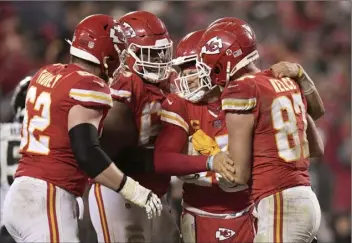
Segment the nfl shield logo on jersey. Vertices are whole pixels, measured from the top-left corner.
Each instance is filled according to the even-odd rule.
[[[235,232],[233,230],[225,228],[219,228],[216,232],[216,239],[219,239],[217,240],[222,241],[230,238],[234,236],[235,234]]]
[[[213,121],[213,124],[212,124],[214,128],[221,128],[221,123],[222,125],[221,120],[217,120]]]

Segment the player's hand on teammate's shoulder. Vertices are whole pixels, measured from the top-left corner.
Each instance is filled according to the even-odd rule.
[[[136,181],[129,177],[128,176],[125,184],[119,193],[126,199],[130,201],[132,203],[137,205],[137,206],[145,208],[148,218],[149,219],[161,215],[162,208],[162,204],[160,199],[150,190],[142,186]]]
[[[226,152],[220,151],[214,155],[212,165],[210,169],[220,174],[223,178],[229,182],[235,182],[235,175],[234,177],[235,172],[234,163],[230,157],[228,152]]]
[[[298,63],[293,63],[285,61],[281,61],[277,63],[273,65],[272,65],[270,69],[271,69],[273,74],[276,78],[280,78],[287,77],[295,79],[299,77],[301,72],[302,72],[300,65],[296,64]]]

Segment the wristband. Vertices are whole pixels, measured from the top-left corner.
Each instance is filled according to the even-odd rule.
[[[119,188],[115,191],[119,193],[126,183],[127,179],[127,176],[124,174],[121,182]]]
[[[298,78],[301,78],[303,74],[303,70],[301,66],[302,65],[297,64],[297,65],[299,69],[298,74]]]
[[[312,94],[316,90],[315,87],[314,83],[310,78],[308,75],[303,69],[301,65],[297,64],[298,68],[299,66],[299,70],[298,77],[299,83],[302,89],[305,96]]]
[[[214,156],[212,155],[210,156],[209,156],[206,162],[206,167],[208,171],[212,171],[213,169],[213,164]]]

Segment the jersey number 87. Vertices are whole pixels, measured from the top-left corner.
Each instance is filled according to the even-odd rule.
[[[309,150],[307,137],[306,133],[307,125],[305,105],[304,104],[300,93],[296,93],[291,96],[293,103],[288,96],[281,96],[275,99],[272,103],[271,108],[271,112],[273,127],[276,131],[275,138],[279,157],[286,162],[293,162],[299,160],[303,154],[303,158],[309,157]],[[300,117],[303,123],[303,130],[301,134],[299,133],[300,131],[298,127],[299,123],[297,120],[296,116]],[[289,138],[292,138],[294,144],[290,146]],[[287,115],[287,119],[284,119],[283,112],[285,111]]]

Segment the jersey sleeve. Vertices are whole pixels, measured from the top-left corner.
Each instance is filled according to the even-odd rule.
[[[186,106],[185,102],[179,97],[175,94],[170,94],[172,95],[168,95],[166,99],[164,100],[162,104],[161,119],[162,122],[172,124],[178,126],[182,128],[186,131],[187,134],[189,134],[189,127]]]
[[[131,76],[120,74],[115,78],[113,83],[110,88],[112,99],[118,101],[125,103],[131,103],[132,96],[133,92],[133,83],[132,76]]]
[[[257,94],[257,86],[255,82],[255,76],[246,76],[231,82],[225,87],[221,97],[222,101],[222,109],[225,111],[239,112],[252,111],[256,108],[258,99]]]
[[[76,103],[88,108],[108,108],[108,109],[112,107],[112,99],[110,94],[110,90],[108,86],[105,81],[95,76],[91,75],[87,75],[79,78],[80,80],[70,89],[69,93],[69,97],[75,101]]]

